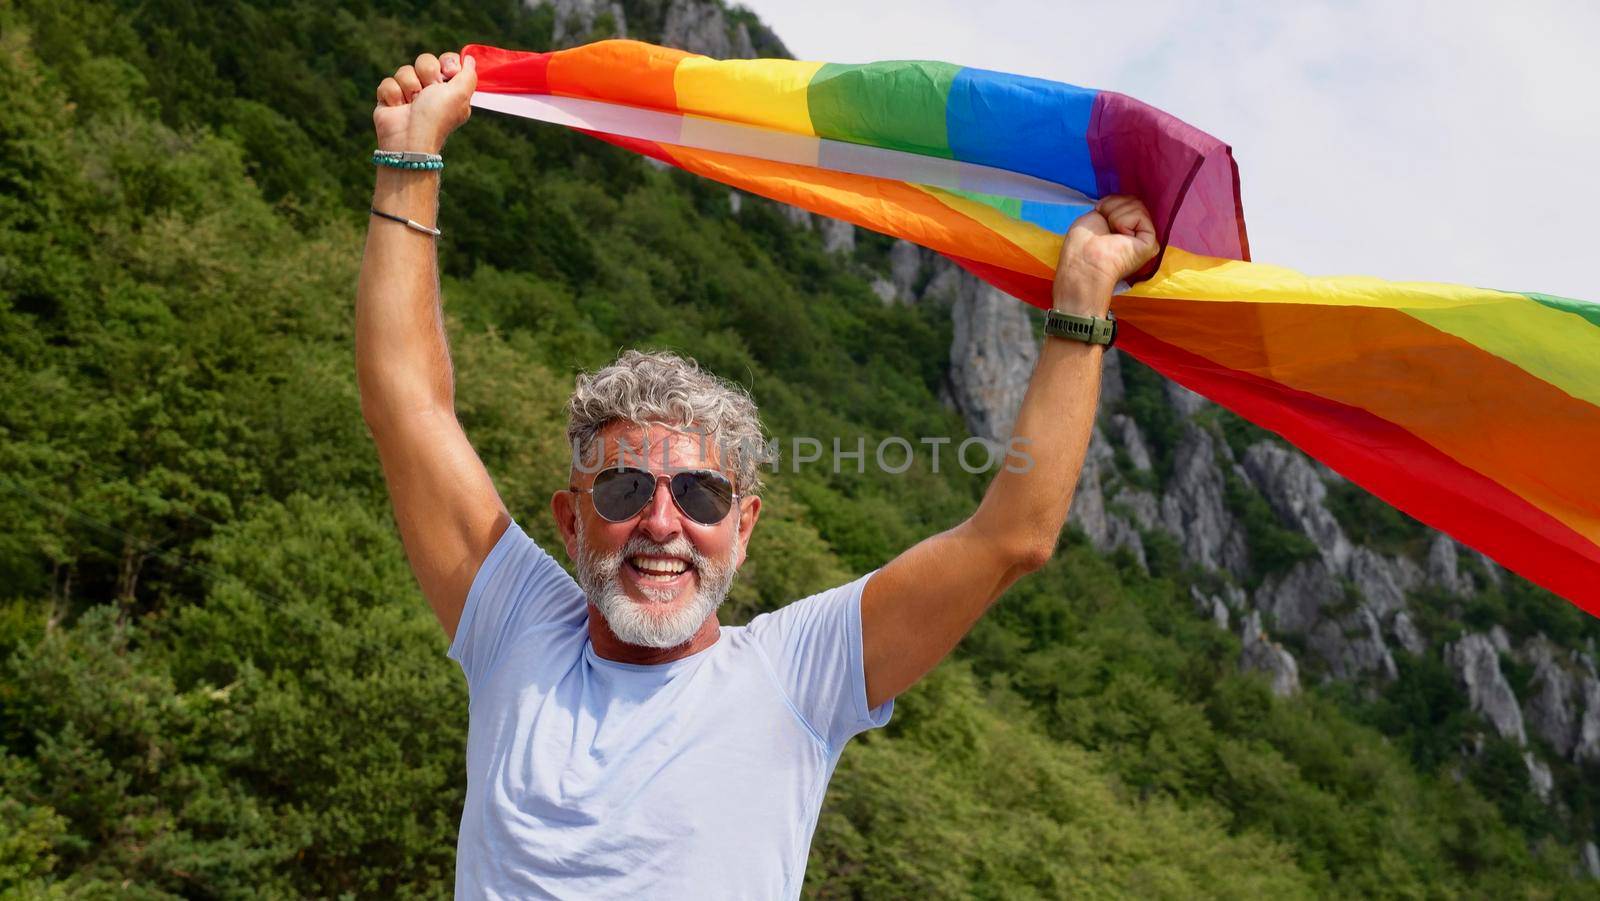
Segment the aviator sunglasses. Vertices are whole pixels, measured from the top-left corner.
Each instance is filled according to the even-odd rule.
[[[701,525],[715,525],[726,517],[738,495],[729,479],[713,470],[689,470],[677,472],[669,477],[630,467],[619,467],[604,470],[597,474],[591,488],[568,487],[574,493],[588,493],[598,514],[612,523],[624,522],[636,516],[652,502],[659,481],[668,481],[670,495],[678,509],[691,520]]]

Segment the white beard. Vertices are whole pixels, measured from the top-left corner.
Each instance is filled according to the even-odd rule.
[[[658,544],[641,536],[632,537],[618,553],[595,556],[589,549],[580,518],[578,524],[577,580],[588,598],[600,612],[616,637],[627,644],[668,650],[687,643],[725,599],[736,572],[735,567],[715,561],[701,553],[683,535],[669,545]],[[654,604],[639,603],[628,596],[621,582],[621,567],[626,558],[639,554],[655,554],[686,557],[693,563],[696,573],[696,586],[693,595],[667,606],[675,593],[674,589],[656,589],[644,584],[636,585]]]

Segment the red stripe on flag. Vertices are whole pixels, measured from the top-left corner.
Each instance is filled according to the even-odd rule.
[[[1600,616],[1600,547],[1499,484],[1449,457],[1407,431],[1365,411],[1223,366],[1155,338],[1122,320],[1117,343],[1143,362],[1244,417],[1275,432],[1394,507],[1484,553],[1525,578],[1564,597],[1592,615]]]
[[[1047,311],[1051,306],[1052,280],[949,254],[944,254],[948,259],[1007,294]]]
[[[549,94],[547,74],[551,54],[508,50],[479,44],[469,44],[461,52],[463,57],[473,55],[478,74],[477,91],[512,94]]]
[[[649,157],[678,168],[683,168],[682,164],[672,157],[660,143],[634,138],[614,135],[583,129],[573,129],[573,130],[636,153]]]

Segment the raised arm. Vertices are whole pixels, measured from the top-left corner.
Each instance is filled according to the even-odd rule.
[[[975,513],[960,525],[923,541],[899,555],[866,583],[861,600],[864,664],[869,707],[874,708],[908,688],[947,655],[1000,594],[1022,575],[1044,565],[1053,555],[1087,451],[1097,406],[1103,346],[1047,337],[1029,383],[1013,431],[1014,444],[1031,456],[1032,467],[1002,467]],[[1150,216],[1138,199],[1112,195],[1075,222],[1064,243],[1054,285],[1053,306],[1060,311],[1105,317],[1115,284],[1152,258],[1158,248]]]
[[[511,519],[455,416],[453,374],[441,315],[435,239],[402,223],[372,215],[360,275],[356,307],[356,358],[362,413],[376,443],[406,553],[423,591],[446,633],[453,638],[474,575]],[[449,52],[438,58],[426,53],[378,86],[374,120],[378,149],[438,153],[450,133],[468,118],[476,76],[474,63]],[[434,227],[438,210],[439,172],[377,168],[373,208]]]

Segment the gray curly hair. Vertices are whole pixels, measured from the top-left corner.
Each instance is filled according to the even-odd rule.
[[[721,462],[735,474],[736,489],[743,495],[759,494],[762,487],[760,468],[767,447],[755,402],[743,387],[701,369],[697,362],[669,352],[643,352],[629,349],[604,368],[578,374],[568,405],[568,439],[576,461],[596,459],[595,452],[602,430],[615,421],[641,425],[652,422],[697,429],[718,449]]]

